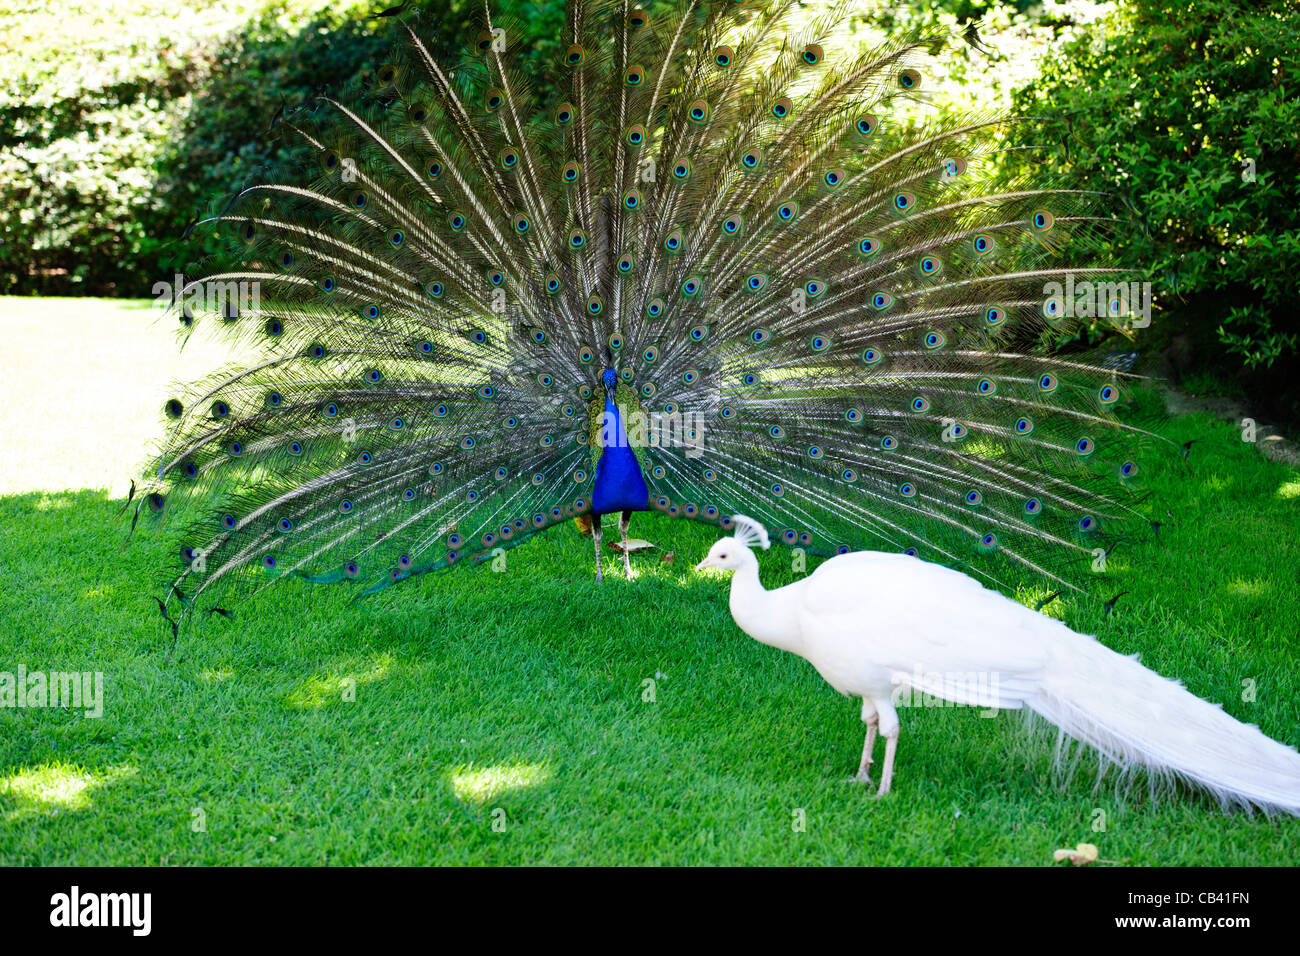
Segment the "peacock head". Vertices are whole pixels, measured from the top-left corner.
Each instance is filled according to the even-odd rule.
[[[732,519],[735,530],[734,536],[723,538],[714,543],[706,557],[696,567],[696,571],[711,568],[733,571],[738,570],[748,564],[757,564],[757,560],[751,549],[755,543],[765,550],[770,547],[770,540],[766,531],[762,524],[744,515],[734,515]]]
[[[605,389],[610,392],[616,389],[618,380],[617,373],[612,369],[605,369],[602,374],[602,382]]]

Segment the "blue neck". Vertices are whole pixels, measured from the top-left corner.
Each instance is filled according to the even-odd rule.
[[[608,389],[606,394],[604,427],[601,431],[602,436],[613,436],[615,444],[605,442],[603,452],[597,464],[592,497],[592,513],[597,515],[629,510],[647,510],[649,491],[642,475],[640,463],[628,443],[625,428],[613,399],[613,389]]]
[[[613,391],[609,390],[606,394],[605,407],[605,421],[608,425],[612,422],[612,426],[602,430],[602,435],[612,435],[616,437],[616,443],[612,446],[606,443],[603,447],[607,449],[623,447],[628,447],[626,430],[617,406],[614,401]]]

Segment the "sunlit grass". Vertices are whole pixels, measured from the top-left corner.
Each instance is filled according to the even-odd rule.
[[[1247,580],[1237,579],[1228,583],[1227,590],[1232,594],[1244,597],[1266,597],[1271,588],[1270,583],[1262,579]]]
[[[96,773],[59,763],[53,763],[20,771],[0,779],[0,811],[8,822],[43,814],[83,810],[90,806],[95,791],[113,782],[129,778],[136,773],[135,768],[119,767]]]
[[[150,300],[0,298],[4,319],[5,348],[0,357],[0,416],[5,439],[23,453],[0,455],[0,493],[97,488],[122,496],[162,434],[162,405],[172,393],[171,382],[201,378],[232,355],[228,347],[205,329],[197,329],[182,351],[175,334],[176,321],[166,321]],[[42,510],[67,507],[66,499],[46,493],[32,506]]]
[[[287,703],[296,708],[317,708],[336,702],[354,702],[361,688],[383,679],[393,670],[393,659],[391,654],[378,655],[365,669],[347,671],[340,674],[314,675],[287,697]]]
[[[551,773],[547,768],[536,764],[513,764],[495,766],[479,769],[459,769],[451,775],[452,789],[458,798],[467,802],[482,803],[495,799],[506,792],[539,785],[550,779]]]

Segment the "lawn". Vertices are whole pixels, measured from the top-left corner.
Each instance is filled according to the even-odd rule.
[[[420,578],[357,604],[345,590],[291,581],[173,646],[151,592],[160,544],[147,535],[125,543],[127,523],[115,519],[132,474],[146,460],[169,376],[203,372],[220,353],[208,342],[178,361],[170,331],[143,302],[0,298],[5,334],[0,383],[0,634],[0,669],[102,671],[106,693],[102,719],[63,709],[0,709],[0,864],[868,864],[1051,864],[1053,849],[1092,841],[1105,862],[1135,865],[1294,864],[1300,821],[1227,814],[1189,790],[1157,796],[1052,773],[1050,735],[1029,739],[1014,714],[988,720],[968,708],[905,709],[894,792],[882,800],[849,783],[863,740],[857,705],[837,696],[805,662],[753,642],[731,623],[723,579],[692,572],[715,533],[669,517],[638,515],[633,532],[676,553],[671,565],[638,554],[636,580],[593,581],[589,541],[566,524],[509,552],[504,574],[483,566]],[[1052,604],[1073,627],[1099,637],[1290,745],[1300,744],[1300,586],[1300,472],[1265,460],[1230,425],[1193,415],[1161,426],[1177,442],[1197,439],[1187,466],[1168,468],[1151,483],[1167,515],[1158,543],[1133,556],[1114,614],[1087,598]],[[792,580],[788,552],[773,550],[761,558],[768,586]]]

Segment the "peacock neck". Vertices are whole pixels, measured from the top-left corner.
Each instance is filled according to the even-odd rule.
[[[605,419],[608,426],[604,431],[614,437],[613,445],[606,443],[605,447],[627,447],[627,438],[625,426],[621,419],[617,406],[614,402],[612,394],[607,393],[605,401]]]
[[[641,472],[641,465],[629,444],[624,424],[610,389],[606,396],[604,418],[601,431],[602,452],[596,467],[591,509],[593,514],[605,514],[617,511],[647,510],[649,491]]]
[[[796,603],[798,597],[790,590],[796,586],[769,591],[763,587],[760,579],[757,558],[745,562],[732,576],[729,604],[734,620],[748,635],[762,643],[800,655],[803,644]]]

